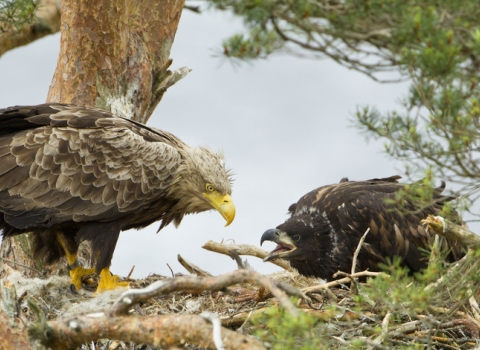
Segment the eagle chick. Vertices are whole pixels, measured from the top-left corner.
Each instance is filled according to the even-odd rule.
[[[434,237],[422,227],[421,220],[432,214],[437,214],[442,208],[443,203],[453,198],[440,195],[444,187],[435,190],[432,204],[419,210],[411,199],[403,198],[404,209],[400,210],[395,203],[395,192],[405,189],[405,185],[398,183],[399,176],[393,176],[388,178],[359,181],[350,181],[344,178],[337,184],[323,186],[304,195],[297,203],[290,206],[290,218],[274,229],[267,230],[262,236],[261,242],[270,241],[277,243],[277,247],[263,260],[266,261],[281,258],[286,259],[301,275],[317,277],[330,281],[337,271],[349,272],[351,268],[354,253],[363,234],[370,229],[358,255],[356,270],[379,271],[379,263],[386,263],[388,258],[399,257],[402,266],[407,266],[413,273],[426,267],[429,258],[422,251],[430,248]],[[462,257],[466,248],[451,240],[443,240],[441,249],[450,250],[446,260],[455,261]]]

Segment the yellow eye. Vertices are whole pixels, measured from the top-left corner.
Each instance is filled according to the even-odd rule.
[[[206,185],[206,190],[209,192],[213,192],[215,189],[213,185],[209,184]]]

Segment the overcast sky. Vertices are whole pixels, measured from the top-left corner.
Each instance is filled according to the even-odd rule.
[[[128,231],[121,234],[113,259],[112,272],[125,276],[135,264],[134,277],[146,277],[150,272],[170,276],[167,262],[175,272],[187,273],[177,261],[177,254],[216,275],[236,269],[236,263],[228,257],[203,250],[201,246],[209,240],[219,241],[229,240],[258,246],[262,232],[286,221],[288,207],[306,193],[320,186],[337,182],[343,177],[357,180],[401,174],[402,167],[383,154],[383,141],[368,140],[353,127],[353,117],[357,106],[372,105],[383,111],[399,108],[397,101],[407,92],[407,84],[379,84],[356,72],[348,70],[329,60],[308,60],[285,55],[276,55],[267,60],[235,67],[223,59],[213,56],[223,39],[240,28],[240,23],[223,13],[206,12],[200,15],[184,10],[172,50],[173,68],[188,67],[193,70],[187,77],[168,90],[148,124],[172,132],[190,145],[205,146],[224,152],[227,166],[234,170],[235,178],[232,197],[237,207],[236,220],[225,229],[223,218],[215,211],[185,217],[178,230],[172,224],[157,234],[158,222],[141,231]],[[0,58],[0,107],[44,103],[56,64],[60,37],[56,34],[9,52]],[[249,256],[248,261],[258,271],[264,273],[278,270],[272,265]],[[273,249],[273,243],[266,243],[265,249]]]

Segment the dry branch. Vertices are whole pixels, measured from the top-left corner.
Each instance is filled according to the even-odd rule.
[[[197,344],[201,347],[210,348],[216,348],[213,339],[213,326],[201,316],[195,315],[160,315],[148,317],[134,315],[130,316],[110,316],[106,313],[92,313],[61,318],[55,321],[48,322],[46,326],[31,332],[32,336],[40,340],[42,344],[53,349],[74,349],[87,342],[105,338],[114,339],[141,344],[150,344],[156,347],[167,348],[174,346],[180,346],[186,343]],[[265,349],[261,342],[255,339],[224,328],[221,328],[222,341],[226,349]]]
[[[363,235],[359,241],[359,242],[353,256],[352,263],[351,271],[351,275],[355,274],[355,272],[357,261],[358,255],[361,249],[367,235],[370,231],[370,228],[368,228]]]
[[[212,274],[202,269],[196,265],[186,260],[179,254],[178,253],[177,258],[177,259],[182,266],[191,274],[194,274],[200,277],[208,277],[212,276]]]
[[[218,243],[210,240],[202,246],[202,248],[210,251],[218,253],[227,255],[233,258],[232,255],[235,251],[239,255],[244,255],[253,256],[259,258],[263,260],[268,254],[269,252],[265,250],[255,246],[246,244],[228,244]],[[293,271],[289,263],[285,260],[277,259],[270,262],[288,271]]]
[[[318,285],[304,288],[300,290],[306,294],[315,293],[319,293],[323,290],[343,284],[351,282],[353,278],[364,277],[375,277],[380,275],[387,276],[385,273],[379,272],[371,272],[365,269],[365,271],[352,274],[347,277],[337,280]]]
[[[127,314],[130,308],[134,305],[159,295],[175,291],[194,290],[198,292],[208,290],[217,291],[222,290],[234,284],[243,283],[248,283],[257,284],[268,290],[275,296],[286,311],[296,316],[299,311],[294,307],[287,296],[286,292],[300,296],[301,294],[297,289],[295,294],[293,288],[285,288],[285,284],[281,284],[265,276],[250,270],[238,270],[220,276],[199,278],[198,277],[184,276],[166,280],[158,281],[143,289],[134,289],[124,292],[114,305],[110,315],[117,316]]]
[[[430,215],[425,219],[421,222],[436,233],[442,236],[456,241],[469,247],[473,249],[480,247],[480,236],[464,227],[453,223],[439,216]]]
[[[160,315],[147,317],[128,315],[130,309],[139,303],[163,294],[176,291],[193,290],[197,291],[214,290],[223,290],[234,284],[243,283],[257,284],[270,291],[279,301],[286,311],[296,316],[300,311],[296,309],[287,296],[287,294],[303,297],[308,301],[310,300],[295,288],[274,280],[250,270],[242,270],[229,273],[216,277],[206,277],[202,278],[185,276],[155,282],[146,288],[129,290],[123,293],[111,309],[63,317],[48,323],[39,308],[31,301],[31,306],[37,315],[39,321],[31,328],[30,333],[34,338],[40,340],[42,344],[48,347],[58,349],[66,349],[75,348],[84,343],[104,338],[132,341],[138,344],[150,344],[155,346],[168,347],[192,343],[197,344],[202,347],[213,348],[223,343],[226,349],[264,349],[263,345],[256,340],[232,331],[216,326],[216,319],[211,315]],[[214,329],[216,336],[215,342],[212,337]],[[213,321],[211,325],[205,318]]]

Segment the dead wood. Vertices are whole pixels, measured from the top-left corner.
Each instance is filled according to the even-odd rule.
[[[257,284],[270,291],[278,300],[285,310],[293,315],[298,315],[298,311],[290,301],[286,293],[309,299],[294,287],[286,288],[286,284],[277,282],[269,278],[254,271],[248,270],[238,270],[215,277],[206,277],[202,278],[187,276],[180,277],[158,281],[143,289],[134,289],[124,292],[114,305],[110,313],[113,316],[117,316],[127,314],[131,307],[136,304],[165,293],[176,291],[193,290],[198,292],[207,290],[216,291],[223,290],[232,285],[240,283],[248,283]]]
[[[315,286],[307,287],[300,290],[307,295],[311,293],[319,293],[323,290],[340,285],[351,282],[354,278],[363,277],[375,277],[381,275],[388,276],[384,273],[380,272],[371,272],[365,269],[365,271],[352,274],[347,277]]]
[[[87,314],[65,317],[49,322],[42,327],[37,328],[31,332],[32,336],[40,340],[43,345],[55,349],[74,349],[85,343],[104,338],[114,339],[141,344],[149,344],[157,347],[168,348],[175,346],[182,346],[188,343],[207,348],[216,348],[212,336],[214,327],[202,317],[197,315],[160,315],[148,317],[138,316],[110,316],[106,313],[91,313]],[[221,328],[221,339],[226,349],[265,349],[261,342],[252,337],[240,334],[225,328]]]
[[[425,219],[421,222],[426,226],[431,229],[436,233],[442,236],[456,241],[462,244],[466,245],[470,248],[475,249],[480,247],[480,236],[473,232],[467,229],[467,227],[455,224],[446,219],[443,218],[443,217],[430,215]]]
[[[255,246],[246,244],[227,244],[215,242],[210,240],[203,245],[202,248],[210,251],[218,253],[227,255],[234,259],[234,254],[243,255],[253,256],[259,258],[263,260],[268,254],[269,252],[265,250]],[[270,262],[288,271],[294,271],[287,260],[277,259]]]
[[[186,260],[179,254],[178,253],[177,258],[179,262],[189,273],[194,274],[200,277],[205,277],[212,276],[212,274],[202,269],[196,265]]]
[[[250,270],[239,270],[216,277],[206,277],[202,278],[186,276],[158,281],[143,289],[134,289],[124,292],[110,309],[64,317],[48,322],[38,307],[32,301],[30,305],[37,315],[38,321],[31,329],[30,334],[44,345],[56,349],[69,349],[77,347],[81,344],[103,338],[108,338],[166,347],[193,343],[203,347],[218,347],[219,336],[215,344],[212,339],[212,333],[215,328],[215,322],[212,326],[204,319],[215,320],[211,314],[202,316],[186,315],[158,315],[150,317],[134,316],[128,316],[129,310],[137,304],[152,298],[169,292],[189,290],[203,291],[208,290],[222,290],[234,284],[243,283],[257,284],[270,291],[279,301],[286,311],[297,316],[299,312],[288,299],[287,293],[310,300],[295,288],[274,280]],[[224,329],[220,329],[222,341],[226,348],[235,349],[264,349],[263,345],[257,341],[235,332]]]

